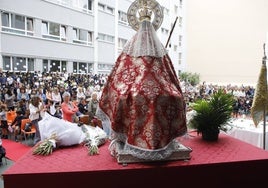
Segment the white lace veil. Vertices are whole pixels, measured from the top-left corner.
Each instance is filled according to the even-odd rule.
[[[143,20],[137,32],[126,44],[123,50],[123,53],[125,53],[131,56],[136,57],[143,56],[162,57],[167,53],[165,48],[160,41],[154,28],[152,24],[149,20]]]

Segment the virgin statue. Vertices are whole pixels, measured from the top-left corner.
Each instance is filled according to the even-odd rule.
[[[103,90],[99,105],[100,109],[107,115],[110,121],[112,130],[110,148],[111,154],[116,156],[119,149],[125,153],[139,159],[154,161],[155,160],[164,160],[171,155],[177,145],[177,137],[184,135],[187,132],[185,104],[179,80],[176,74],[171,60],[165,48],[157,37],[156,31],[162,23],[163,17],[162,7],[154,0],[137,0],[133,2],[128,11],[128,20],[130,24],[137,32],[126,44],[122,52],[119,56]]]

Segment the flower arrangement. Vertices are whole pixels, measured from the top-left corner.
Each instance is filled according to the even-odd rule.
[[[40,130],[41,140],[36,146],[33,150],[33,155],[42,155],[46,156],[52,154],[53,150],[55,150],[57,146],[69,146],[82,143],[88,148],[88,155],[94,155],[99,154],[99,146],[105,143],[107,139],[107,135],[101,127],[93,125],[88,125],[80,123],[78,124],[69,122],[52,116],[47,113],[44,118],[39,122],[39,126]]]
[[[88,125],[83,125],[85,124],[81,125],[82,130],[85,134],[86,136],[85,141],[85,145],[88,149],[88,154],[90,155],[94,155],[99,154],[99,146],[104,144],[105,143],[107,139],[107,135],[100,127],[96,126],[96,127]]]
[[[46,139],[42,142],[38,143],[36,147],[34,148],[33,153],[35,155],[48,155],[52,154],[53,151],[56,147],[57,137],[56,133],[53,133],[50,137]]]

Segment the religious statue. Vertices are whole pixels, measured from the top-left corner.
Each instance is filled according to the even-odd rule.
[[[172,63],[165,48],[157,37],[156,31],[161,25],[163,18],[163,12],[161,6],[154,0],[135,0],[128,9],[128,20],[133,29],[137,32],[126,44],[121,54],[120,54],[103,90],[99,105],[100,109],[107,115],[110,121],[112,130],[110,148],[111,154],[116,157],[121,156],[130,156],[136,159],[144,161],[152,161],[167,160],[180,146],[176,138],[183,135],[187,132],[185,103],[179,81],[174,70]],[[187,152],[185,157],[189,158],[188,154],[190,149],[186,148]]]

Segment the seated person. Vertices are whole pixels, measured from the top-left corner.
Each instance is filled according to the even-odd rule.
[[[16,113],[17,115],[14,120],[11,124],[11,128],[12,127],[14,131],[15,141],[18,142],[18,138],[17,137],[20,133],[21,127],[21,123],[22,119],[26,119],[26,118],[21,110],[17,110]]]
[[[27,103],[25,99],[21,99],[18,103],[17,110],[20,110],[23,115],[26,115],[27,111]]]
[[[46,112],[47,112],[51,115],[58,118],[62,119],[62,115],[60,109],[60,105],[55,102],[51,101],[53,100],[48,99],[45,104],[45,106]]]
[[[88,113],[88,109],[87,102],[85,98],[82,98],[78,104],[78,107],[79,111],[82,115],[86,115]]]

